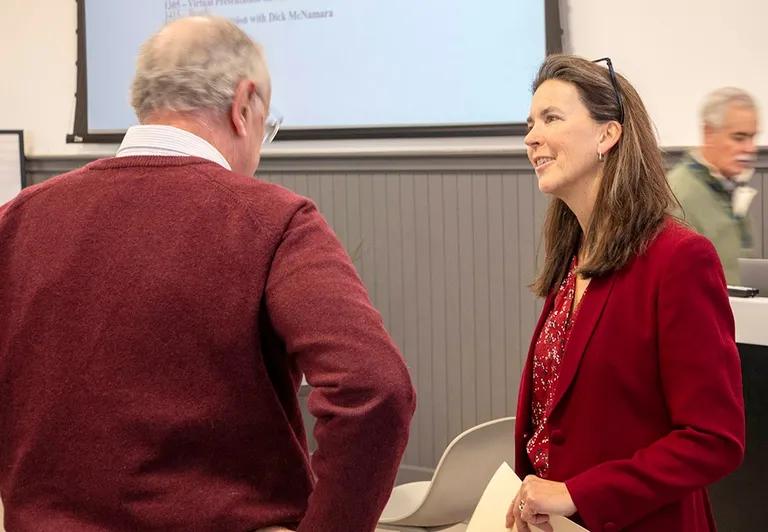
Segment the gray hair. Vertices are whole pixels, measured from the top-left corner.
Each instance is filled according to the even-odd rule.
[[[226,112],[231,103],[237,84],[244,79],[251,79],[255,81],[260,94],[268,107],[270,79],[260,46],[255,43],[235,24],[225,18],[205,16],[182,19],[172,22],[147,40],[142,47],[138,56],[136,73],[131,88],[131,103],[140,121],[153,111],[162,109],[176,111],[216,110]]]
[[[719,128],[723,126],[725,122],[725,115],[728,109],[732,105],[737,105],[752,109],[756,109],[756,103],[750,94],[743,90],[735,87],[724,87],[715,90],[708,94],[701,109],[701,119],[703,124],[715,128]]]

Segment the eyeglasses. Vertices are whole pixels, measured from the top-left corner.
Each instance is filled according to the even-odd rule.
[[[268,115],[265,121],[263,144],[267,144],[272,142],[277,134],[283,121],[283,116],[273,107],[271,107]]]
[[[597,63],[605,61],[607,65],[611,82],[612,83],[615,94],[616,101],[619,109],[619,123],[623,125],[625,115],[622,97],[619,88],[614,69],[610,58],[606,57],[592,61],[593,63]]]

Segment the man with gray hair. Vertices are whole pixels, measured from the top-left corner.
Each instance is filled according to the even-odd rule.
[[[279,122],[269,118],[271,82],[260,49],[235,24],[220,18],[198,17],[173,21],[142,46],[131,98],[142,125],[130,128],[116,155],[27,189],[0,210],[0,484],[8,530],[96,531],[101,530],[298,530],[304,532],[372,532],[391,490],[406,442],[415,399],[408,371],[343,248],[312,202],[284,188],[254,179],[262,142],[272,139]],[[309,455],[298,395],[303,374],[311,387],[307,408],[316,418],[317,451]]]
[[[716,90],[708,95],[701,111],[703,142],[701,147],[686,154],[682,161],[668,173],[669,182],[682,207],[682,212],[678,214],[688,222],[699,232],[711,240],[715,246],[722,263],[728,284],[740,284],[738,257],[752,254],[753,239],[748,212],[750,204],[757,190],[747,185],[753,173],[757,150],[755,141],[758,130],[758,114],[755,102],[749,94],[738,88],[727,87]]]

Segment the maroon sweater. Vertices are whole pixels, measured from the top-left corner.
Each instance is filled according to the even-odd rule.
[[[0,487],[8,529],[14,531],[195,530],[246,531],[274,524],[316,532],[362,532],[372,530],[389,495],[407,438],[415,398],[408,373],[342,246],[310,201],[283,188],[232,173],[211,162],[191,157],[127,157],[101,160],[31,188],[0,209]],[[318,447],[310,460],[296,394],[302,371],[313,388],[309,399]]]

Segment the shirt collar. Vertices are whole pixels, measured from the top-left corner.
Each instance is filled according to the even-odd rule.
[[[122,142],[116,153],[116,157],[135,156],[191,156],[203,158],[216,163],[231,171],[231,166],[220,152],[212,145],[202,138],[188,131],[168,125],[136,125],[128,129]]]

